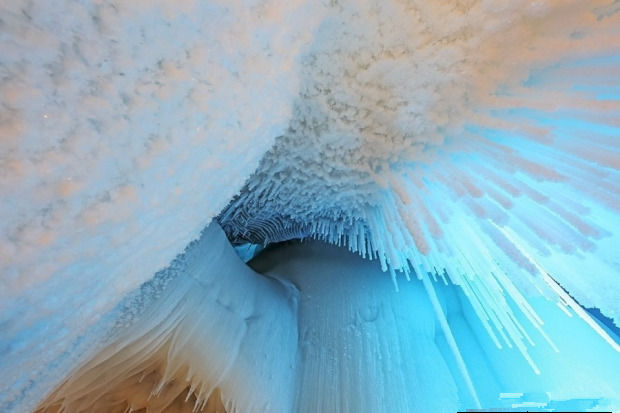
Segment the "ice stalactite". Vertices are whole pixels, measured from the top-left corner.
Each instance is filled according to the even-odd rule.
[[[517,345],[535,372],[540,370],[528,353],[530,344],[514,314],[519,310],[533,326],[543,331],[541,319],[528,303],[529,296],[542,295],[566,306],[566,302],[546,280],[553,277],[584,305],[596,305],[607,316],[618,320],[620,299],[615,278],[618,273],[618,253],[620,190],[620,99],[617,89],[620,84],[620,15],[610,2],[509,3],[499,7],[482,2],[458,5],[427,6],[416,3],[391,3],[378,6],[342,2],[321,27],[305,60],[301,89],[287,133],[278,139],[242,192],[218,218],[231,238],[264,244],[293,237],[321,239],[378,260],[397,282],[397,273],[445,277],[462,287],[498,347]],[[613,345],[613,339],[601,331],[603,338]]]

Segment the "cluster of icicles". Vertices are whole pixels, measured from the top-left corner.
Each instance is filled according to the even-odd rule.
[[[432,291],[427,279],[449,281],[461,286],[497,348],[516,346],[534,370],[539,370],[526,349],[534,344],[514,315],[514,304],[545,337],[542,320],[528,304],[527,295],[540,294],[557,301],[562,308],[571,308],[582,317],[618,352],[620,347],[578,304],[595,304],[616,320],[619,314],[613,295],[606,297],[606,286],[612,288],[618,265],[598,250],[601,239],[612,243],[618,229],[612,217],[620,211],[620,154],[618,118],[620,107],[617,97],[600,99],[591,78],[581,93],[544,96],[544,91],[522,89],[523,97],[497,97],[498,107],[508,108],[487,117],[480,116],[457,137],[448,137],[431,162],[417,166],[389,170],[371,202],[353,216],[345,206],[336,212],[316,206],[315,215],[310,223],[287,212],[287,204],[278,199],[278,187],[272,182],[256,182],[270,174],[263,172],[248,184],[251,192],[241,193],[220,216],[219,220],[231,239],[267,244],[296,237],[308,237],[343,246],[369,259],[378,259],[384,272],[389,270],[397,289],[399,271],[409,280],[412,271]],[[603,83],[611,72],[620,73],[620,60],[608,59],[561,69],[573,75],[589,71]],[[552,99],[562,99],[564,109],[551,104]],[[597,286],[592,284],[594,279],[603,281]]]
[[[551,2],[544,4],[525,3],[510,20],[491,6],[477,28],[472,10],[488,5],[482,2],[461,15],[459,7],[427,8],[420,4],[394,14],[386,8],[343,8],[342,15],[321,26],[325,33],[337,33],[336,40],[316,45],[305,63],[299,100],[289,130],[277,141],[237,198],[221,213],[218,220],[231,240],[265,244],[295,238],[312,238],[347,247],[365,257],[378,260],[398,288],[397,273],[422,279],[444,279],[461,286],[497,347],[516,345],[536,372],[538,368],[526,350],[532,342],[514,316],[515,307],[542,331],[543,322],[527,304],[528,295],[543,295],[564,307],[599,307],[604,314],[617,320],[620,316],[614,277],[618,272],[617,215],[620,210],[620,105],[619,14],[616,6],[602,2],[565,4]],[[361,15],[382,29],[380,37],[352,17]],[[619,346],[582,311],[583,315],[616,350]],[[454,24],[437,24],[442,13],[450,16]],[[419,18],[422,27],[405,25],[405,19]],[[501,26],[501,34],[487,31]]]

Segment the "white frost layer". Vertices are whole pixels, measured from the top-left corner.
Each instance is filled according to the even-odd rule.
[[[491,330],[507,330],[508,341],[523,344],[508,301],[512,299],[535,326],[539,321],[523,297],[542,294],[560,301],[544,280],[548,272],[583,305],[600,307],[604,313],[617,320],[620,315],[619,265],[620,209],[620,12],[613,1],[512,1],[430,2],[426,1],[336,2],[304,59],[300,91],[288,132],[278,139],[240,195],[219,218],[229,236],[264,243],[298,237],[311,237],[346,246],[364,256],[380,259],[383,269],[415,270],[418,276],[446,269],[451,281],[462,286]]]
[[[23,2],[0,0],[0,235],[0,405],[23,397],[22,390],[36,386],[37,378],[90,325],[124,296],[166,265],[187,246],[236,193],[291,117],[293,96],[298,90],[299,52],[311,39],[318,15],[302,1],[109,1],[77,2],[73,1]]]

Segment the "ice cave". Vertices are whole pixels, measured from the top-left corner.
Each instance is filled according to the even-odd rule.
[[[304,412],[309,413],[537,411],[620,412],[620,0],[0,0],[0,413]]]

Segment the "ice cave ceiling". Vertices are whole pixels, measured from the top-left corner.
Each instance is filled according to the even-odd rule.
[[[446,411],[470,408],[620,410],[620,247],[620,4],[617,0],[497,1],[478,0],[184,1],[158,0],[0,1],[0,411],[141,411]]]

